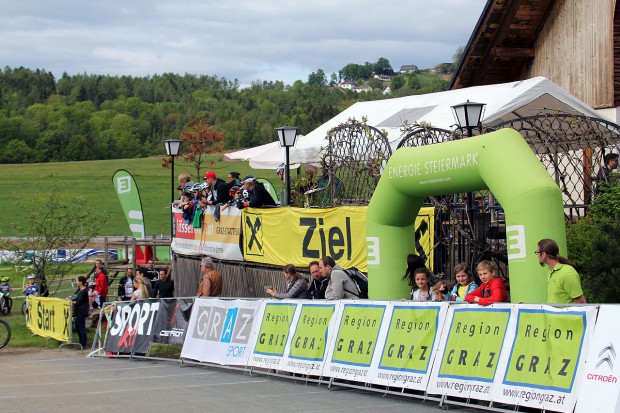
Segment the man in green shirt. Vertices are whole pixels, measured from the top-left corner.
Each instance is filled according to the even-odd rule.
[[[559,254],[559,248],[556,242],[550,239],[544,239],[539,241],[535,252],[538,257],[541,266],[547,265],[550,268],[547,276],[548,284],[548,295],[547,302],[551,304],[560,303],[570,304],[573,303],[586,303],[581,286],[579,276],[572,262]]]

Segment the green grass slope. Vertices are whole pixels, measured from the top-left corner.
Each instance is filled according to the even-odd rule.
[[[57,189],[62,198],[75,203],[75,207],[80,208],[75,198],[79,196],[85,197],[96,210],[109,215],[110,219],[104,227],[101,236],[131,235],[112,183],[112,176],[118,169],[125,169],[133,175],[140,192],[144,214],[147,236],[156,235],[170,235],[169,207],[170,199],[171,169],[161,168],[161,157],[149,158],[36,164],[0,165],[0,208],[2,212],[0,220],[0,237],[22,236],[14,231],[11,224],[19,220],[35,200],[47,197],[52,189]],[[269,170],[252,170],[246,162],[227,163],[218,161],[213,167],[203,167],[202,176],[208,170],[214,170],[219,178],[225,179],[229,171],[239,171],[242,177],[248,174],[267,178],[277,185],[277,178],[274,172]],[[195,169],[178,157],[175,161],[175,176],[185,171],[195,177]]]

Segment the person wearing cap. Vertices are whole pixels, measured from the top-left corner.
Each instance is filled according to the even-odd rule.
[[[248,192],[249,200],[240,201],[237,205],[239,209],[247,207],[257,208],[267,206],[276,206],[276,203],[271,196],[262,183],[256,181],[255,177],[249,175],[244,178],[243,183],[244,187]]]
[[[215,173],[212,171],[208,171],[205,175],[205,179],[212,189],[213,198],[207,201],[207,205],[212,205],[223,204],[227,202],[230,198],[229,193],[229,186],[221,179],[217,178]]]
[[[213,262],[210,257],[203,257],[201,261],[201,267],[202,277],[196,295],[198,297],[219,297],[222,292],[222,278],[219,272],[215,270]]]

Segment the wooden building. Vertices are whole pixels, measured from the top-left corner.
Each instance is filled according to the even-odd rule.
[[[463,56],[451,80],[450,88],[455,89],[473,86],[509,82],[539,76],[546,77],[589,105],[614,122],[620,121],[620,3],[615,0],[488,0],[470,39],[463,52]]]

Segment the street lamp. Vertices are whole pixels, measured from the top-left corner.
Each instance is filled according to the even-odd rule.
[[[472,137],[474,128],[479,126],[483,110],[486,104],[482,103],[471,102],[468,100],[464,103],[458,104],[451,107],[452,108],[456,119],[461,129],[466,128],[468,137]],[[473,196],[472,192],[467,192],[467,209],[472,212],[473,209]]]
[[[468,137],[473,136],[473,129],[479,126],[483,110],[486,104],[473,102],[467,101],[467,102],[452,106],[455,117],[458,123],[461,128],[466,128]]]
[[[164,141],[165,146],[167,155],[172,158],[171,165],[171,222],[171,229],[170,236],[172,241],[174,229],[174,225],[173,204],[175,199],[175,195],[174,191],[175,187],[174,164],[174,158],[178,155],[179,151],[182,141],[177,139],[170,139]]]
[[[289,152],[289,148],[294,146],[299,130],[297,127],[287,126],[283,126],[275,129],[277,131],[280,147],[284,147],[286,156],[285,161],[286,168],[285,172],[286,182],[286,205],[290,207],[290,169]]]

